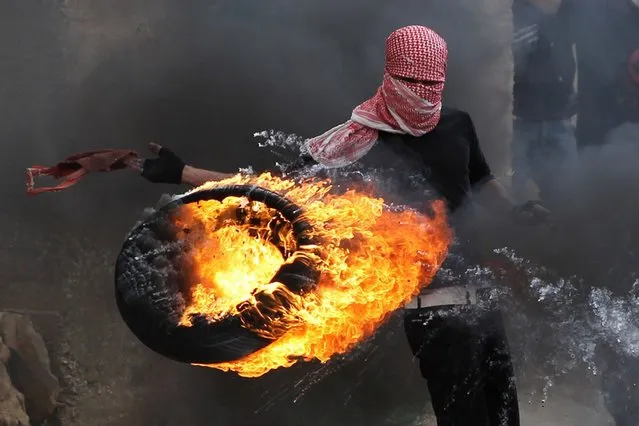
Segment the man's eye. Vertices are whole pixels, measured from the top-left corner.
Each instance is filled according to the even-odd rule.
[[[434,82],[425,80],[421,80],[408,77],[393,76],[397,79],[408,83],[423,84],[421,85],[431,86],[437,84],[437,82]]]
[[[421,83],[421,81],[419,80],[407,77],[396,77],[399,79],[406,82],[413,83]]]

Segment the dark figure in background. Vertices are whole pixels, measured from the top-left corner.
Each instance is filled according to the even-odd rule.
[[[592,149],[606,143],[639,143],[639,0],[572,0],[571,23],[577,50],[579,105],[578,110],[577,141],[580,149]],[[605,405],[618,426],[639,426],[639,359],[623,352],[615,343],[603,342],[597,348],[598,367],[601,373]],[[603,284],[615,279],[607,275],[599,278]],[[615,289],[618,294],[626,294],[631,289]],[[627,194],[632,197],[638,194]]]
[[[580,148],[601,145],[609,139],[610,132],[625,124],[636,127],[639,122],[639,0],[572,0],[571,12],[572,30],[576,44],[578,65],[578,85],[579,101],[577,131],[577,140]]]
[[[382,85],[374,96],[354,110],[350,120],[307,142],[300,157],[286,172],[295,174],[298,169],[320,164],[328,174],[352,183],[369,174],[384,184],[377,187],[385,197],[423,210],[434,198],[442,198],[447,202],[454,226],[457,213],[470,205],[474,194],[494,214],[525,219],[544,218],[548,212],[536,204],[521,209],[512,205],[504,189],[493,176],[480,147],[472,120],[466,112],[442,108],[441,100],[447,62],[447,46],[440,36],[426,27],[410,26],[395,31],[387,38],[385,71]],[[433,283],[405,307],[405,327],[410,345],[419,362],[422,374],[426,379],[439,426],[519,426],[518,403],[510,355],[500,312],[496,309],[477,306],[479,289],[467,282],[447,282],[443,279]],[[172,152],[156,145],[151,148],[160,155],[137,165],[143,177],[155,182],[197,185],[231,175],[187,166]],[[455,230],[461,243],[467,238],[459,227]]]
[[[569,8],[559,0],[513,0],[514,26],[513,52],[515,64],[513,141],[512,145],[513,163],[512,194],[515,198],[521,200],[525,197],[528,182],[531,178],[538,187],[540,198],[549,205],[558,202],[558,183],[562,181],[559,177],[575,164],[577,159],[577,149],[572,120],[576,113],[576,99],[574,87],[576,68],[572,41],[567,27]]]

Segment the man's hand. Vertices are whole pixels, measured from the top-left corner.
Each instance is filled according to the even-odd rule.
[[[524,225],[533,226],[549,222],[551,214],[552,213],[539,202],[535,201],[529,201],[522,205],[514,205],[510,199],[506,190],[497,179],[493,178],[484,184],[477,195],[476,199],[483,207],[492,212],[506,217],[510,213],[516,222]]]
[[[182,183],[182,175],[186,164],[174,153],[169,149],[154,143],[150,143],[148,147],[151,152],[157,155],[157,157],[143,160],[138,160],[134,163],[131,163],[130,166],[141,174],[146,179],[154,183],[161,183],[178,184]]]
[[[528,202],[513,209],[513,217],[516,222],[524,225],[533,226],[548,223],[552,213],[540,203],[536,201],[528,201]]]

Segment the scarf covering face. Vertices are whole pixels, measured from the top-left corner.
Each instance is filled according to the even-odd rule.
[[[370,150],[378,138],[379,131],[419,137],[431,131],[440,120],[442,92],[444,87],[448,53],[446,42],[434,31],[424,26],[406,26],[395,31],[387,38],[385,68],[382,85],[378,89],[373,97],[358,106],[353,110],[350,120],[331,129],[323,134],[308,140],[306,144],[309,154],[319,163],[327,167],[342,167],[357,161]]]

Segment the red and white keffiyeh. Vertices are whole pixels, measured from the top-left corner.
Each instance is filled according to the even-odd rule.
[[[408,26],[399,29],[390,34],[386,42],[386,58],[383,82],[373,97],[358,106],[353,110],[350,120],[333,128],[322,134],[307,141],[308,152],[317,162],[327,167],[341,167],[355,162],[370,150],[378,138],[379,131],[417,136],[421,136],[432,130],[439,122],[442,104],[442,93],[444,86],[448,54],[446,41],[434,31],[424,26]]]

